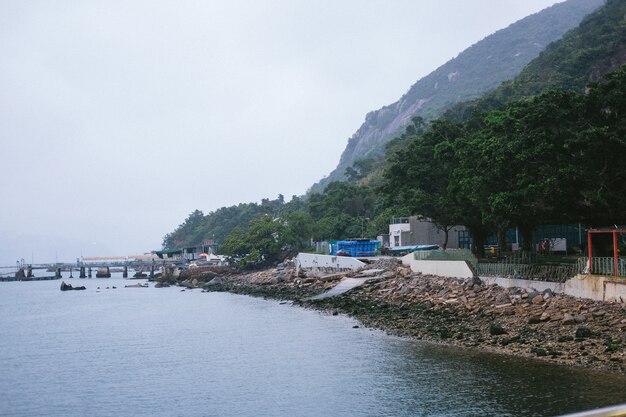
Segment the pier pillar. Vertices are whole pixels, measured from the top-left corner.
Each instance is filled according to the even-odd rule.
[[[124,266],[123,273],[123,278],[128,278],[128,267],[126,266]]]
[[[151,265],[150,274],[150,278],[154,278],[154,265],[155,264]]]
[[[73,278],[72,272],[73,273],[71,266],[70,268],[70,277],[68,278]]]
[[[15,274],[15,278],[19,280],[24,279],[25,277],[25,273],[23,268],[20,268]]]
[[[80,273],[79,278],[86,278],[85,269],[85,268],[83,265],[80,269]]]
[[[92,269],[90,266],[88,269],[88,277],[91,278],[92,278]]]
[[[27,270],[27,274],[26,278],[33,278],[32,266],[28,266]]]
[[[59,267],[56,268],[55,277],[57,278],[61,278],[61,268]]]

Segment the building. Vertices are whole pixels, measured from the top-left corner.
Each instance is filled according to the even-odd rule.
[[[436,245],[443,246],[445,239],[445,233],[432,222],[426,219],[421,219],[415,215],[410,217],[404,217],[392,218],[389,227],[389,247],[392,248],[420,245]],[[453,226],[448,233],[448,241],[447,248],[455,249],[469,246],[468,232],[464,226]]]

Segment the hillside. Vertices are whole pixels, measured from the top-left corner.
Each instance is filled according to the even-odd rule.
[[[510,101],[534,95],[551,88],[560,88],[583,92],[591,82],[598,81],[607,73],[617,71],[626,61],[626,0],[608,0],[604,6],[586,17],[576,29],[570,31],[561,39],[551,44],[535,59],[528,64],[517,77],[503,83],[495,90],[475,100],[459,103],[448,110],[446,117],[460,122],[475,111],[496,108]]]
[[[344,179],[344,170],[359,160],[369,158],[378,158],[383,155],[385,144],[391,139],[401,133],[413,117],[420,116],[427,120],[439,117],[444,111],[456,103],[473,99],[495,88],[504,81],[512,79],[551,42],[560,38],[570,29],[577,26],[585,16],[602,4],[604,0],[571,0],[555,5],[540,12],[529,16],[483,39],[417,82],[397,102],[367,114],[365,121],[349,140],[336,169],[328,176],[313,186],[310,191],[317,192],[323,190],[331,181]]]

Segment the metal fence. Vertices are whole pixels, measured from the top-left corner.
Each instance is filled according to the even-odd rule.
[[[475,267],[478,263],[477,258],[473,255],[471,251],[467,249],[449,249],[444,251],[440,250],[414,251],[414,258],[417,260],[427,260],[450,261],[467,261]]]
[[[480,263],[470,250],[464,249],[459,250],[433,251],[417,251],[413,253],[416,260],[467,261],[478,276],[490,276],[519,279],[534,280],[553,282],[563,282],[579,274],[589,273],[588,257],[580,257],[575,263],[553,265],[540,263],[536,254],[527,254],[521,253],[512,255],[498,262],[490,263]],[[592,271],[594,275],[614,275],[614,259],[610,257],[594,257]],[[626,259],[618,258],[618,276],[626,277]]]
[[[552,282],[563,282],[579,273],[579,268],[578,264],[564,265],[546,265],[524,264],[498,263],[479,263],[477,267],[477,272],[479,276],[493,276],[517,279],[536,280]]]
[[[614,276],[614,258],[610,257],[592,257],[593,263],[591,271],[594,275],[605,275]],[[577,262],[578,267],[581,273],[589,273],[588,257],[580,257]],[[625,277],[626,275],[626,260],[622,258],[618,258],[618,276]]]

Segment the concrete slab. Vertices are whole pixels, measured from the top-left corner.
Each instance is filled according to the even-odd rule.
[[[344,293],[354,288],[362,285],[373,278],[368,277],[366,278],[345,278],[340,281],[336,286],[327,291],[323,293],[310,298],[310,300],[318,300],[327,298],[339,295]]]

